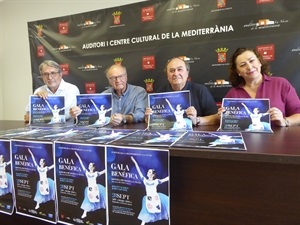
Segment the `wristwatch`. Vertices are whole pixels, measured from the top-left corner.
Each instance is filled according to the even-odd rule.
[[[286,127],[289,127],[290,125],[290,124],[289,120],[285,117],[284,118]]]
[[[126,120],[126,115],[123,115],[122,117],[122,121],[125,125],[127,121]]]

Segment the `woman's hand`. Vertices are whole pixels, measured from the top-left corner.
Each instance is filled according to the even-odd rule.
[[[270,115],[270,120],[275,122],[278,126],[286,126],[285,118],[283,117],[283,113],[278,108],[274,107],[273,107],[269,109],[268,112]]]

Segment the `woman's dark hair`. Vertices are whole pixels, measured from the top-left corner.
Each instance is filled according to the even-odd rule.
[[[271,75],[269,71],[269,66],[268,62],[265,61],[261,55],[256,49],[246,48],[238,48],[234,53],[231,58],[230,60],[229,73],[229,80],[234,88],[235,87],[236,87],[245,85],[245,81],[243,77],[239,76],[239,75],[236,70],[237,70],[236,65],[236,58],[243,53],[247,51],[250,51],[254,53],[261,63],[262,64],[261,69],[261,73],[269,76]]]

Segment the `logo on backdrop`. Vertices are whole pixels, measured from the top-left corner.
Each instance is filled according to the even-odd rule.
[[[268,3],[272,3],[275,1],[273,0],[256,0],[256,4],[263,4]]]
[[[86,28],[96,27],[97,25],[101,23],[101,21],[94,21],[87,19],[89,20],[85,20],[84,22],[77,24],[77,27],[79,27],[83,29]]]
[[[60,52],[68,52],[73,51],[71,50],[76,48],[76,46],[70,46],[63,44],[61,44],[57,47],[52,49],[53,51]]]
[[[115,25],[111,26],[110,27],[110,28],[117,27],[125,26],[125,24],[122,24],[121,21],[121,16],[122,12],[120,11],[116,11],[112,13],[113,19],[113,24]]]
[[[99,69],[100,68],[102,68],[102,66],[99,66],[89,63],[86,64],[78,67],[78,69],[85,72],[90,71],[95,71]]]
[[[225,8],[226,6],[226,0],[217,0],[217,8]]]
[[[227,59],[227,54],[228,48],[219,48],[215,50],[217,53],[217,57],[218,63],[226,63]]]
[[[154,70],[155,68],[155,56],[153,55],[151,56],[143,56],[142,61],[142,69],[145,70]]]
[[[36,25],[37,32],[37,36],[40,37],[42,37],[43,33],[43,25]]]
[[[62,34],[68,34],[69,32],[69,27],[68,22],[59,22],[59,33]]]
[[[45,55],[45,50],[43,45],[39,45],[38,47],[37,45],[37,57],[44,57]]]
[[[179,58],[186,62],[190,64],[195,62],[196,60],[200,60],[200,57],[192,57],[182,56],[178,56],[178,58]]]
[[[85,87],[86,91],[87,94],[91,94],[96,93],[96,83],[94,82],[88,82],[90,83],[85,83]]]
[[[279,28],[281,25],[289,22],[288,19],[271,20],[269,19],[261,19],[256,22],[251,21],[243,26],[244,28],[249,27],[252,29],[250,30],[270,29],[268,28]]]
[[[191,5],[183,4],[179,4],[174,8],[175,7],[171,8],[168,8],[167,11],[173,13],[179,13],[183,12],[190,11],[194,10],[195,7],[199,7],[201,5],[197,4]]]
[[[121,65],[123,60],[124,59],[119,57],[114,59],[113,60],[116,65]]]
[[[264,60],[269,61],[274,61],[275,59],[275,48],[274,44],[269,44],[267,45],[261,45],[256,47],[257,51],[261,54]]]
[[[148,93],[154,92],[152,91],[154,90],[153,85],[155,80],[151,78],[148,78],[144,80],[145,84],[146,84],[146,88],[145,88]]]
[[[142,22],[153,21],[155,19],[154,6],[149,6],[151,7],[146,7],[141,9],[141,20]]]
[[[69,75],[69,64],[60,64],[60,66],[62,73],[63,76],[68,75]]]
[[[232,10],[232,7],[228,7],[227,4],[227,0],[217,0],[216,5],[217,9],[214,9],[210,11],[213,12],[217,12],[229,10]]]

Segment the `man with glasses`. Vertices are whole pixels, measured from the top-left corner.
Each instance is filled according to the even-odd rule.
[[[70,107],[75,106],[76,104],[76,95],[80,94],[78,87],[70,83],[66,82],[62,79],[62,72],[59,64],[51,60],[47,60],[42,62],[39,67],[39,71],[45,85],[38,88],[34,91],[34,95],[36,95],[43,99],[47,99],[47,97],[51,95],[60,96],[65,96],[65,112],[66,120],[70,119],[69,111]],[[29,122],[29,105],[26,108],[26,113],[24,117],[25,122]]]
[[[137,123],[144,122],[144,116],[145,110],[147,103],[147,93],[144,88],[127,83],[127,71],[125,67],[119,64],[114,64],[105,70],[106,76],[111,87],[104,91],[103,93],[112,93],[113,100],[113,104],[112,115],[110,121],[111,124],[115,126],[122,124],[131,123]],[[81,113],[81,109],[77,106],[70,109],[70,115],[75,118]]]

